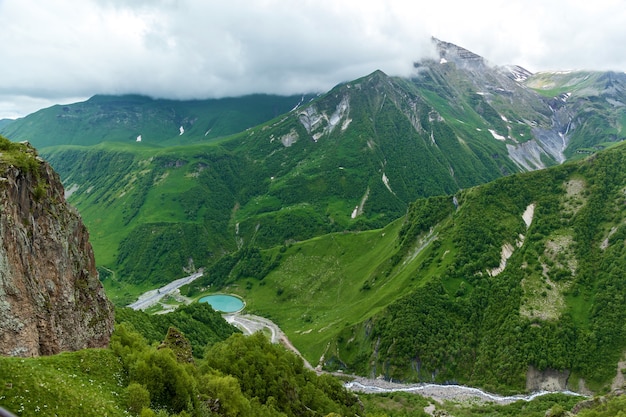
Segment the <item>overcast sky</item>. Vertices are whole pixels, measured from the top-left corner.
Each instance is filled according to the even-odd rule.
[[[0,0],[0,118],[23,116],[51,104],[81,101],[95,94],[141,93],[155,97],[187,99],[232,96],[254,93],[273,93],[284,94],[326,91],[338,83],[354,79],[380,69],[391,75],[409,75],[413,62],[432,53],[431,36],[455,43],[481,55],[494,64],[519,64],[532,71],[559,69],[589,69],[626,71],[626,8],[623,0],[474,0],[385,0],[79,0]]]

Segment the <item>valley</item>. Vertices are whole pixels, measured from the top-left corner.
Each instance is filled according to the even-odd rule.
[[[568,390],[556,391],[549,391],[545,390],[524,395],[501,396],[486,392],[481,389],[453,384],[434,384],[430,383],[412,384],[389,381],[381,378],[373,379],[338,372],[336,376],[342,379],[350,381],[344,384],[348,390],[358,393],[367,393],[374,394],[400,392],[419,394],[441,403],[448,401],[462,403],[467,401],[490,402],[501,404],[509,404],[520,400],[531,401],[541,396],[555,393],[576,396],[583,398],[589,397]],[[225,320],[242,330],[247,336],[258,332],[267,333],[271,343],[280,344],[302,358],[306,368],[313,370],[314,368],[300,353],[293,345],[279,327],[270,320],[256,315],[237,313],[232,314],[223,314]],[[324,373],[320,366],[314,369],[319,373]],[[320,358],[321,365],[324,358]]]
[[[119,386],[137,381],[161,395],[148,400],[167,408],[171,392],[180,389],[189,404],[177,404],[174,412],[209,406],[218,393],[236,393],[242,410],[294,413],[284,391],[270,382],[285,377],[300,411],[312,406],[359,416],[359,403],[329,375],[338,376],[352,392],[385,394],[364,403],[396,401],[430,408],[430,399],[404,397],[402,392],[428,395],[443,409],[448,399],[464,407],[519,406],[520,399],[534,406],[575,405],[574,395],[609,395],[620,382],[626,348],[626,183],[626,74],[584,71],[533,74],[520,67],[491,65],[483,58],[456,45],[433,39],[439,58],[416,61],[411,77],[393,77],[379,71],[339,84],[324,94],[283,97],[259,95],[206,101],[157,100],[139,96],[96,96],[84,102],[48,108],[0,127],[14,141],[29,140],[58,173],[66,191],[63,200],[76,207],[89,232],[100,282],[117,308],[113,352],[93,354],[106,363],[116,360],[128,379]],[[245,300],[245,311],[223,317],[196,300],[215,293],[232,294]],[[169,391],[151,383],[168,374],[185,381]],[[43,361],[24,364],[9,362],[5,364],[26,374]],[[159,362],[168,370],[151,377],[150,364]],[[116,384],[108,375],[99,375],[108,387]],[[278,342],[299,356],[287,355]],[[246,360],[258,365],[252,374]],[[38,224],[26,216],[25,225]]]

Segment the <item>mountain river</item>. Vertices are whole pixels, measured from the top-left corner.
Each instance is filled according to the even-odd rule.
[[[413,393],[432,398],[437,401],[450,400],[454,401],[477,400],[487,402],[494,402],[500,404],[509,404],[520,400],[529,401],[544,395],[558,393],[569,395],[584,397],[584,395],[570,391],[541,391],[526,395],[502,396],[486,392],[478,388],[452,384],[448,385],[436,384],[411,384],[397,383],[379,379],[368,379],[350,375],[355,379],[345,384],[346,388],[354,392],[371,393],[380,393],[403,392]]]

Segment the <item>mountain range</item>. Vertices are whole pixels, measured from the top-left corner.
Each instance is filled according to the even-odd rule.
[[[134,96],[115,97],[97,96],[85,102],[45,109],[4,126],[0,132],[15,141],[27,140],[36,146],[62,176],[71,203],[78,207],[91,231],[101,270],[119,272],[120,279],[135,284],[163,283],[183,274],[183,268],[208,266],[225,254],[248,244],[265,248],[335,231],[378,228],[405,214],[409,203],[420,197],[448,194],[510,174],[547,167],[587,155],[623,139],[625,74],[584,72],[531,73],[517,66],[491,66],[484,58],[452,44],[434,39],[441,59],[417,62],[411,78],[390,77],[380,71],[340,85],[311,101],[311,96],[285,97],[260,96],[206,101],[177,102]]]
[[[276,320],[310,361],[330,368],[395,379],[449,381],[475,384],[501,391],[539,388],[550,370],[563,373],[566,387],[599,392],[610,384],[626,343],[620,306],[622,293],[620,235],[623,222],[623,145],[607,150],[625,139],[625,73],[574,71],[532,73],[518,66],[496,66],[464,48],[434,39],[440,58],[416,62],[412,77],[391,77],[380,71],[339,85],[325,94],[288,97],[258,96],[209,101],[177,102],[134,96],[97,96],[83,103],[52,107],[3,125],[0,132],[15,141],[29,140],[61,175],[68,200],[78,208],[89,229],[101,277],[109,295],[118,306],[131,302],[139,293],[204,266],[205,278],[184,290],[191,297],[209,288],[239,292],[248,302],[248,308]],[[526,379],[534,369],[540,374],[535,382]]]

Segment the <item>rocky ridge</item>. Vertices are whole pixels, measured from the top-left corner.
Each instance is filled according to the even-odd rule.
[[[29,144],[14,144],[0,136],[0,354],[15,356],[39,356],[91,347],[103,347],[107,345],[113,328],[113,308],[106,296],[99,280],[88,232],[76,210],[66,203],[62,183],[49,164],[38,157],[36,151]]]

